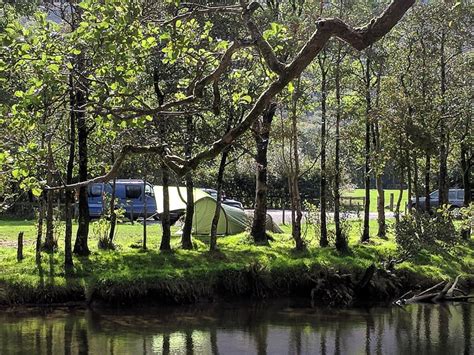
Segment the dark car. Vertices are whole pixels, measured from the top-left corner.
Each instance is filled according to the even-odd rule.
[[[449,189],[448,196],[449,206],[453,209],[462,207],[464,204],[464,189]],[[416,204],[416,199],[412,198],[409,202],[412,208],[417,208],[422,210],[426,210],[426,197],[419,197],[419,205]],[[433,208],[439,207],[439,190],[430,193],[430,207]],[[472,195],[472,190],[471,193]]]
[[[232,199],[226,197],[225,194],[222,194],[222,203],[228,205],[232,207],[235,207],[244,210],[243,204],[239,201]],[[215,199],[217,199],[217,192],[215,189],[205,188],[200,189],[202,190],[210,195]]]

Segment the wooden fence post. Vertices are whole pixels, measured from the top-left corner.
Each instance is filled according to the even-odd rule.
[[[18,241],[17,256],[17,260],[19,263],[22,259],[23,261],[23,240],[24,232],[20,232],[18,235]]]
[[[394,205],[394,193],[390,193],[390,202],[389,207],[390,211],[393,211]]]

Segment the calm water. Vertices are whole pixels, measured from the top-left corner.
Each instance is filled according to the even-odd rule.
[[[402,309],[397,307],[341,310],[313,308],[293,304],[289,301],[276,303],[264,303],[256,305],[205,305],[160,309],[103,310],[99,311],[62,309],[51,311],[0,311],[0,354],[198,354],[413,354],[473,354],[474,304],[462,304],[446,306],[430,305],[412,305]]]

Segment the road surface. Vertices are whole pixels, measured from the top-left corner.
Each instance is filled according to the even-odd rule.
[[[275,210],[271,209],[266,212],[272,217],[273,221],[277,224],[282,224],[284,219],[285,224],[291,222],[291,210]],[[358,218],[363,219],[363,211],[358,215],[355,213],[350,213],[348,217],[351,219],[356,219]],[[394,212],[390,211],[386,211],[385,214],[386,218],[394,218]],[[370,219],[377,220],[377,212],[370,212]],[[333,219],[334,213],[331,212],[327,214],[329,219]],[[253,209],[246,209],[245,211],[251,214],[253,211]],[[308,212],[303,212],[303,223],[306,216]]]

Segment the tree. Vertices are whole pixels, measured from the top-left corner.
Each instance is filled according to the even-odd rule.
[[[321,19],[316,24],[317,30],[288,65],[284,65],[276,56],[268,42],[263,39],[257,26],[252,19],[252,14],[256,9],[251,6],[244,8],[242,12],[244,22],[253,40],[251,44],[245,41],[236,41],[228,46],[218,63],[210,73],[191,82],[191,86],[187,90],[194,93],[174,101],[166,102],[158,107],[146,108],[129,105],[119,110],[109,110],[109,114],[121,114],[123,119],[127,118],[126,113],[130,114],[129,118],[141,117],[152,114],[163,115],[172,115],[168,110],[179,107],[183,108],[199,100],[204,94],[204,88],[218,80],[231,63],[232,54],[253,44],[257,47],[268,68],[276,77],[265,89],[239,124],[226,133],[210,147],[198,153],[192,159],[183,159],[165,151],[161,153],[161,157],[165,163],[177,173],[182,174],[187,170],[196,168],[201,161],[216,157],[223,150],[249,129],[253,123],[263,112],[272,99],[286,87],[290,81],[299,76],[318,54],[327,42],[333,35],[340,38],[359,50],[363,50],[381,38],[397,24],[405,13],[413,5],[413,0],[394,0],[381,15],[372,20],[371,25],[355,30],[339,19]],[[118,156],[114,167],[106,174],[82,183],[70,185],[67,188],[75,188],[92,182],[105,180],[114,175],[126,155],[153,151],[157,151],[156,147],[137,147],[125,146]],[[216,12],[241,13],[241,9],[236,7],[210,8],[204,7],[200,13]],[[193,15],[193,10],[179,16],[179,21]],[[178,18],[162,22],[167,25],[176,23]]]

